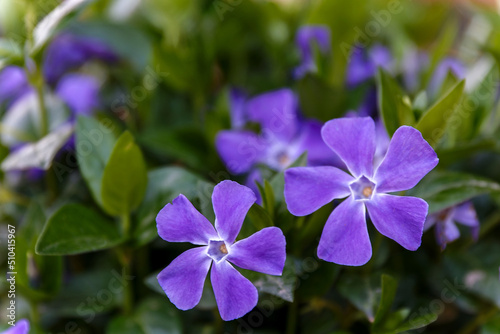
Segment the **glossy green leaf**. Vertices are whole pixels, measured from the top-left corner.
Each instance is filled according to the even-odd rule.
[[[157,214],[165,205],[181,194],[182,194],[195,203],[200,205],[202,213],[209,211],[213,211],[211,203],[211,196],[214,185],[207,181],[200,176],[179,167],[164,167],[153,170],[148,173],[148,180],[147,189],[143,201],[137,211],[138,223],[133,234],[134,234],[137,245],[142,245],[151,241],[158,236],[155,219]]]
[[[40,21],[33,31],[33,45],[31,51],[32,53],[36,53],[43,47],[56,31],[62,21],[70,14],[79,8],[90,2],[90,0],[69,0],[62,3]]]
[[[127,131],[120,136],[115,145],[103,172],[101,187],[101,194],[103,207],[106,212],[114,216],[128,215],[139,206],[144,196],[147,185],[147,174],[145,162],[140,149],[134,141],[133,136]]]
[[[94,211],[79,204],[67,204],[61,208],[49,218],[40,236],[36,245],[36,253],[42,255],[63,255],[76,254],[106,249],[118,245],[123,240],[117,228],[114,224],[103,217]]]
[[[339,278],[338,287],[339,293],[350,302],[358,309],[364,313],[369,321],[373,323],[375,316],[375,311],[374,311],[381,294],[380,289],[380,275],[372,275],[368,277],[363,277],[351,274],[344,274]]]
[[[415,119],[408,96],[404,94],[402,90],[394,79],[382,69],[380,68],[377,76],[378,98],[379,109],[386,129],[390,136],[402,125],[414,125]]]
[[[24,170],[34,168],[48,170],[51,166],[55,156],[67,142],[73,133],[73,125],[67,124],[50,133],[35,143],[30,143],[23,146],[18,150],[10,153],[2,162],[1,167],[3,171]]]
[[[116,141],[113,131],[112,125],[109,121],[105,124],[93,118],[83,116],[79,116],[76,123],[76,151],[78,160],[78,164],[82,175],[91,191],[95,201],[102,206],[101,190],[101,186],[104,169],[108,161]]]
[[[500,193],[500,184],[483,177],[463,173],[453,172],[434,172],[425,177],[416,187],[407,192],[408,195],[419,197],[427,201],[429,205],[429,214],[439,211],[443,209],[460,203],[479,195],[489,193]]]
[[[424,139],[428,141],[431,146],[435,147],[441,138],[446,133],[446,128],[449,122],[457,117],[461,117],[456,112],[458,109],[460,101],[461,101],[466,81],[462,80],[450,89],[445,95],[426,111],[418,121],[415,127],[421,132]]]

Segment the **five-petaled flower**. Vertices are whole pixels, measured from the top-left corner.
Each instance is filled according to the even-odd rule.
[[[423,199],[412,197],[391,195],[387,193],[407,190],[415,186],[438,162],[437,155],[418,130],[408,126],[402,126],[394,134],[384,158],[376,169],[373,163],[375,148],[375,124],[371,118],[344,118],[331,120],[322,127],[322,139],[345,163],[352,176],[335,167],[298,167],[288,169],[285,173],[285,197],[288,208],[291,213],[298,216],[308,215],[335,199],[347,197],[332,213],[326,223],[318,247],[318,257],[324,260],[345,265],[364,265],[371,257],[372,251],[366,223],[365,210],[367,210],[374,225],[380,233],[394,240],[409,250],[415,250],[420,246],[428,205]]]
[[[437,241],[442,250],[445,250],[447,244],[459,238],[460,232],[455,223],[459,223],[470,228],[472,236],[477,241],[479,230],[479,223],[476,212],[472,203],[470,202],[466,202],[456,206],[450,207],[428,216],[425,223],[424,230],[428,230],[435,225],[435,233]]]
[[[20,320],[16,322],[16,324],[12,327],[1,333],[2,334],[28,334],[30,329],[30,326],[28,320],[24,319],[20,319]]]
[[[265,228],[247,238],[235,242],[247,212],[257,199],[252,190],[235,182],[227,180],[218,184],[214,189],[212,197],[213,206],[216,218],[215,227],[201,214],[194,207],[184,195],[180,195],[162,209],[156,218],[158,233],[164,240],[171,242],[188,242],[201,246],[186,251],[173,260],[158,276],[158,281],[172,303],[178,308],[184,310],[191,309],[200,302],[205,279],[212,264],[210,277],[215,297],[222,319],[227,321],[241,317],[257,306],[258,294],[256,287],[233,267],[231,263],[245,269],[256,271],[271,275],[281,275],[286,257],[286,243],[282,231],[276,227]]]

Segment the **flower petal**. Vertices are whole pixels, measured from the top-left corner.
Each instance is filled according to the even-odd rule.
[[[437,242],[442,250],[444,250],[447,244],[454,241],[460,237],[460,232],[456,224],[450,219],[446,219],[448,220],[437,222],[435,231]]]
[[[453,219],[463,225],[473,227],[479,226],[479,220],[478,220],[476,212],[472,203],[470,202],[466,202],[457,206],[454,210],[454,212]]]
[[[251,168],[265,153],[267,146],[265,142],[258,137],[258,135],[250,131],[236,130],[230,130],[226,131],[221,131],[216,135],[215,143],[217,150],[222,160],[230,172],[234,174],[238,174],[248,172]]]
[[[368,262],[372,254],[372,250],[367,228],[365,214],[365,208],[362,202],[353,200],[352,196],[345,200],[332,212],[325,225],[319,244],[317,253],[319,258],[328,261],[343,265],[358,266],[363,265]]]
[[[100,83],[94,77],[86,75],[74,74],[68,74],[61,79],[57,87],[57,94],[69,107],[74,115],[81,114],[88,116],[91,115],[94,110],[99,107],[99,89]]]
[[[14,326],[1,333],[4,334],[28,334],[30,329],[30,325],[27,319],[21,319],[17,321],[16,321]]]
[[[423,200],[419,198],[406,196],[397,196],[385,194],[376,194],[371,200],[366,202],[368,212],[373,223],[379,232],[385,236],[395,241],[405,248],[414,251],[420,247],[424,224],[428,209],[428,204]]]
[[[158,214],[156,218],[158,233],[160,237],[169,242],[189,242],[195,244],[204,245],[208,244],[208,240],[213,239],[218,239],[218,236],[213,226],[202,214],[198,212],[187,198],[181,194],[170,203],[165,206]]]
[[[286,256],[286,241],[282,231],[276,227],[268,227],[259,231],[247,238],[239,241],[232,245],[227,260],[242,268],[259,272],[271,275],[281,275],[284,267]]]
[[[247,110],[249,119],[260,123],[262,128],[262,132],[265,138],[275,137],[281,140],[290,140],[295,136],[297,129],[297,111],[298,105],[297,98],[291,89],[281,89],[259,95],[251,99],[247,103]]]
[[[233,320],[241,317],[253,309],[257,305],[258,297],[258,293],[256,288],[249,280],[244,277],[227,261],[224,260],[214,264],[211,271],[211,280],[215,297],[219,310],[222,319],[226,321]]]
[[[436,166],[439,160],[436,154],[432,148],[423,138],[419,131],[409,126],[402,126],[396,130],[389,145],[386,155],[377,169],[375,173],[374,179],[377,184],[377,191],[382,192],[391,192],[407,190],[413,187],[430,171]]]
[[[370,178],[373,174],[373,161],[375,149],[375,124],[371,117],[355,117],[353,118],[341,118],[328,121],[322,128],[322,137],[325,142],[344,162],[349,170],[355,177],[366,176]]]
[[[293,214],[297,216],[302,216],[310,214],[334,199],[346,197],[350,194],[349,183],[354,180],[350,175],[335,167],[324,166],[320,167],[297,167],[286,170],[284,175],[285,179],[284,194],[288,209]]]
[[[322,123],[314,120],[310,120],[302,122],[301,127],[300,135],[297,141],[298,149],[300,153],[307,151],[308,166],[334,166],[340,168],[345,168],[345,166],[338,156],[324,143],[321,133]]]
[[[251,189],[236,182],[228,180],[224,180],[215,186],[212,196],[212,201],[215,214],[216,217],[215,226],[220,237],[226,242],[233,243],[241,228],[241,226],[247,213],[250,208],[256,201],[256,197],[254,193]]]
[[[160,285],[172,303],[178,308],[182,310],[187,310],[192,308],[198,304],[201,298],[204,284],[212,259],[206,253],[206,247],[198,247],[186,251],[173,260],[167,267],[158,274],[157,278]]]

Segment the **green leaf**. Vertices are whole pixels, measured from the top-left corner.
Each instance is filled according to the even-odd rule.
[[[54,157],[67,142],[70,137],[73,133],[73,125],[67,124],[52,132],[35,143],[26,144],[19,149],[9,154],[2,162],[1,167],[3,171],[18,170],[24,170],[32,168],[37,168],[45,170],[48,170],[52,164]]]
[[[31,51],[32,55],[33,54],[39,51],[52,36],[55,32],[61,23],[68,15],[77,10],[77,9],[90,2],[90,0],[67,0],[62,3],[58,6],[51,12],[41,21],[36,26],[33,31],[33,45]]]
[[[500,184],[486,178],[474,175],[456,172],[434,172],[425,177],[416,187],[408,191],[407,194],[413,196],[423,198],[429,205],[429,214],[433,213],[454,205],[458,204],[481,194],[496,193],[500,193]]]
[[[448,122],[459,116],[456,112],[459,108],[459,104],[462,98],[465,85],[465,80],[462,80],[450,89],[445,95],[426,111],[415,126],[422,134],[423,138],[428,141],[430,145],[434,147],[438,144],[439,140],[445,133]]]
[[[338,284],[339,293],[357,308],[364,313],[370,322],[373,322],[375,317],[374,309],[376,304],[380,297],[380,291],[379,287],[380,281],[380,276],[375,274],[368,277],[361,277],[357,275],[347,274],[340,277]]]
[[[122,238],[117,229],[112,223],[93,211],[80,204],[67,204],[59,209],[47,222],[44,229],[41,234],[36,245],[36,253],[42,255],[63,255],[76,254],[106,249],[117,245],[122,242]]]
[[[144,332],[136,321],[128,316],[120,316],[113,319],[110,323],[106,331],[107,334],[144,334]]]
[[[83,116],[79,116],[76,123],[76,146],[79,168],[92,194],[95,201],[102,206],[101,190],[101,186],[104,169],[108,161],[116,141],[111,125],[102,123],[95,119]]]
[[[147,174],[145,162],[140,149],[136,144],[132,135],[127,131],[120,136],[115,145],[108,161],[105,167],[102,178],[101,191],[102,202],[104,210],[111,215],[116,216],[126,215],[130,213],[139,206],[144,196],[147,185]]]
[[[418,312],[419,316],[414,316],[411,314],[405,322],[397,327],[392,333],[403,333],[408,331],[425,327],[431,323],[436,321],[439,314],[430,312],[422,315]]]
[[[395,80],[386,73],[383,69],[379,68],[377,79],[378,93],[378,99],[379,109],[387,131],[390,136],[402,125],[413,125],[415,122],[415,118],[411,107],[409,98],[404,93]]]
[[[23,294],[31,299],[36,300],[46,299],[57,292],[60,288],[62,280],[62,274],[63,266],[61,257],[49,256],[41,256],[35,253],[35,247],[38,237],[43,229],[46,218],[42,207],[36,200],[32,201],[24,218],[23,223],[16,233],[16,264],[15,271],[17,272],[16,283]]]
[[[396,280],[389,275],[383,274],[381,278],[382,286],[381,299],[373,322],[372,329],[375,332],[383,326],[389,315],[396,293],[398,284]]]
[[[13,40],[5,38],[0,38],[0,62],[7,64],[17,64],[22,63],[23,59],[23,55],[21,47]],[[0,70],[1,68],[3,66],[0,66]]]
[[[182,168],[178,167],[165,167],[150,171],[148,174],[148,182],[144,199],[137,211],[137,215],[139,223],[135,229],[134,234],[137,245],[142,245],[151,241],[158,236],[155,219],[157,214],[166,204],[170,202],[180,194],[182,194],[192,201],[200,203],[202,213],[209,211],[213,212],[211,202],[211,196],[213,185],[201,177]]]

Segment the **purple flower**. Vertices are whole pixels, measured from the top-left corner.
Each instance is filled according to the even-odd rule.
[[[335,199],[347,197],[332,213],[326,223],[318,247],[318,255],[320,259],[345,265],[364,265],[371,257],[372,251],[366,223],[365,210],[367,210],[374,225],[380,233],[394,240],[408,250],[415,250],[420,246],[424,223],[428,208],[427,202],[419,198],[404,196],[395,196],[387,193],[406,190],[415,186],[419,180],[437,165],[438,161],[437,155],[418,130],[408,126],[402,126],[394,134],[384,158],[378,167],[374,168],[373,162],[375,150],[375,123],[370,117],[364,118],[344,118],[331,120],[322,127],[322,139],[345,163],[351,175],[335,167],[299,167],[288,169],[285,173],[285,198],[289,211],[296,216],[308,215]]]
[[[89,60],[98,59],[108,63],[116,62],[118,58],[110,48],[102,42],[98,40],[66,34],[62,34],[55,38],[51,43],[46,51],[43,66],[44,75],[48,83],[54,84],[68,71],[79,67]]]
[[[477,241],[479,230],[479,222],[473,204],[470,202],[466,202],[459,205],[448,208],[428,216],[425,223],[424,230],[427,230],[433,226],[435,226],[435,233],[437,241],[442,250],[445,250],[447,244],[459,238],[460,232],[456,224],[457,222],[470,228],[473,238]]]
[[[212,264],[210,277],[215,297],[222,319],[227,321],[241,317],[257,306],[258,292],[254,285],[234,268],[231,263],[245,269],[256,271],[271,275],[281,275],[286,258],[285,239],[281,230],[276,227],[265,228],[247,238],[235,242],[247,212],[255,202],[256,198],[252,190],[235,182],[226,180],[218,184],[214,189],[212,196],[213,206],[216,218],[215,227],[202,215],[194,207],[184,195],[180,195],[160,211],[156,219],[159,236],[169,242],[188,242],[201,246],[186,251],[171,262],[158,276],[158,281],[172,303],[181,310],[189,310],[200,302],[205,279]]]
[[[376,75],[377,69],[379,66],[389,71],[392,60],[392,57],[388,49],[380,45],[375,45],[368,50],[360,47],[353,48],[346,72],[346,78],[348,86],[353,87],[358,85],[372,78]]]
[[[243,128],[247,120],[245,110],[245,104],[247,100],[247,96],[245,92],[238,88],[231,88],[229,92],[229,103],[231,118],[231,128],[235,129]]]
[[[99,84],[98,80],[90,76],[78,74],[68,74],[61,79],[56,90],[57,94],[69,107],[72,111],[74,115],[82,114],[87,116],[91,115],[94,110],[99,107]]]
[[[230,130],[225,130],[218,133],[215,144],[218,152],[229,171],[234,174],[240,174],[249,172],[259,164],[263,164],[277,171],[285,169],[303,153],[308,151],[308,164],[332,164],[336,162],[336,157],[328,148],[321,139],[321,123],[314,120],[300,120],[298,113],[298,102],[294,93],[289,89],[282,89],[262,94],[247,101],[245,107],[247,119],[261,124],[261,134],[242,129]]]
[[[28,320],[24,319],[21,319],[16,322],[15,326],[12,327],[1,333],[2,334],[28,334],[30,329],[30,326]]]
[[[433,95],[437,94],[439,89],[444,82],[449,72],[451,72],[456,78],[460,80],[465,78],[465,74],[466,70],[465,66],[460,60],[453,58],[449,57],[442,60],[437,66],[430,81],[428,91]]]
[[[331,48],[330,41],[330,31],[328,27],[324,26],[304,26],[299,29],[297,33],[295,42],[301,54],[301,64],[294,69],[294,78],[298,79],[302,78],[306,74],[312,72],[316,72],[317,68],[315,62],[313,45],[315,42],[321,54],[325,55],[329,53]]]
[[[29,85],[27,77],[25,72],[23,68],[16,66],[9,66],[0,71],[0,104],[6,103],[10,105],[14,103],[21,97],[32,90],[31,86]]]

